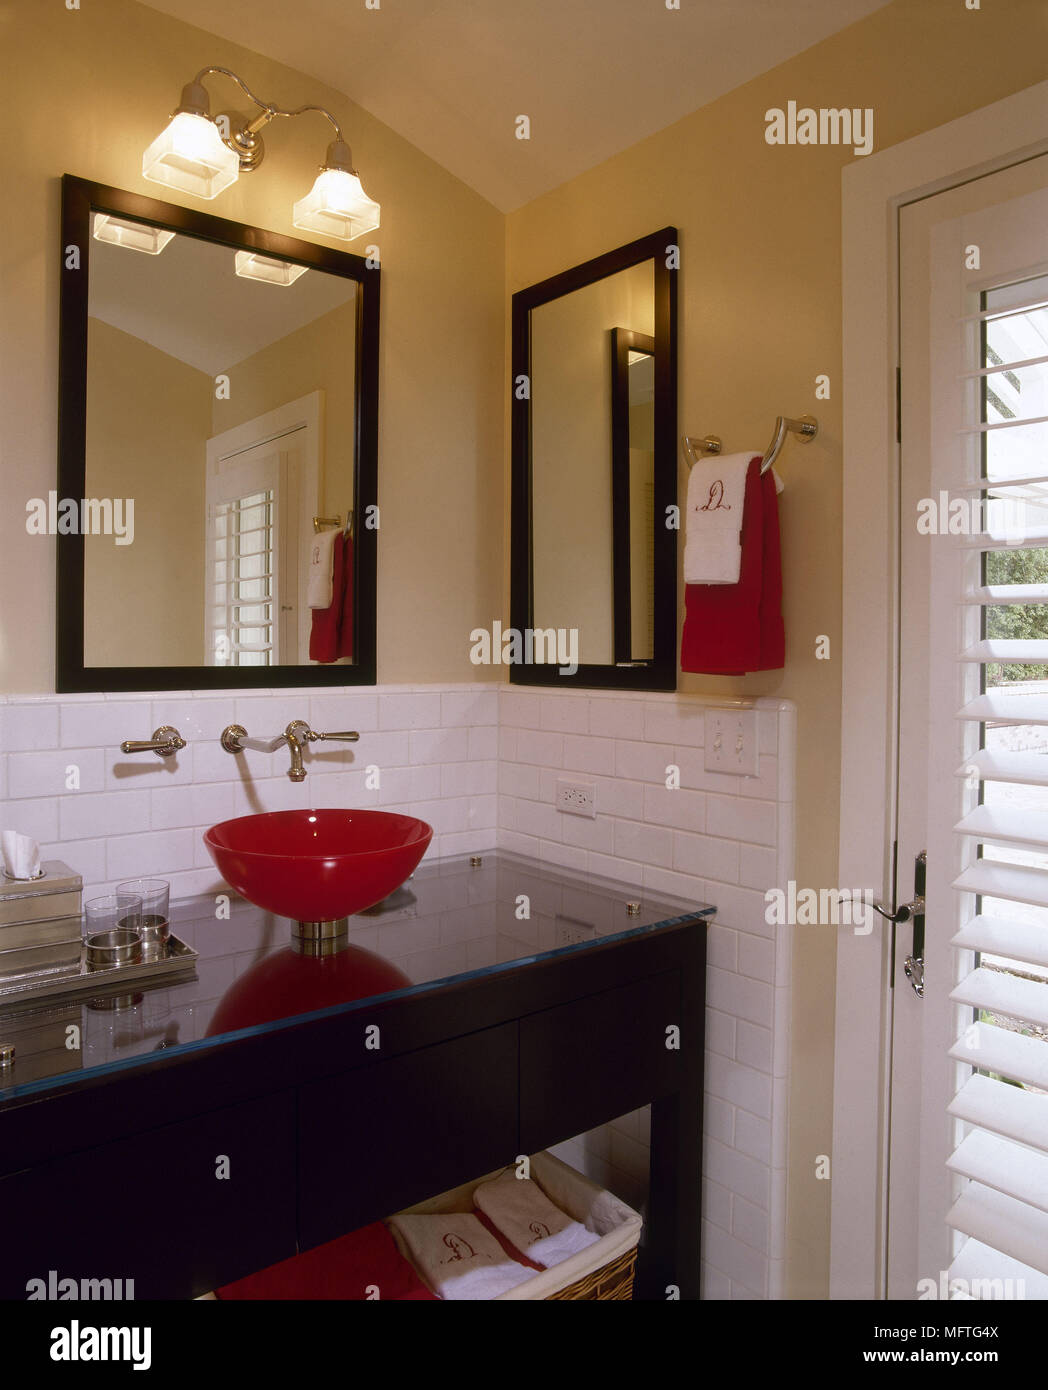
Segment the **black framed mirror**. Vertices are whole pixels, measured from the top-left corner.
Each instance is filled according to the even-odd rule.
[[[513,418],[512,423],[511,624],[525,658],[511,665],[511,681],[523,684],[666,690],[676,688],[677,657],[676,285],[679,245],[676,229],[667,227],[516,293],[512,301]]]
[[[374,684],[376,675],[377,436],[380,269],[365,258],[66,175],[62,187],[58,485],[41,520],[57,538],[56,691],[60,692]]]

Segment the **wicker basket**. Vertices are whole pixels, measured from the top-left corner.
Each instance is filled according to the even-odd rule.
[[[530,1157],[530,1174],[560,1209],[602,1237],[583,1251],[498,1296],[495,1301],[527,1300],[532,1301],[624,1301],[632,1299],[637,1249],[643,1225],[641,1217],[627,1205],[549,1153],[542,1152]],[[474,1211],[472,1193],[480,1183],[498,1177],[501,1169],[410,1208],[404,1214],[417,1214]],[[411,1258],[394,1228],[392,1234],[405,1258]]]

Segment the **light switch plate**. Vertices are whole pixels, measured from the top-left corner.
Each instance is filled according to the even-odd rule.
[[[757,710],[708,709],[705,714],[705,737],[704,766],[707,771],[756,777],[759,773],[758,720]]]

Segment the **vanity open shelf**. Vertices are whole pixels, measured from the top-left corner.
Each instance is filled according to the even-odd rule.
[[[0,1297],[25,1299],[29,1280],[58,1276],[134,1279],[134,1298],[189,1299],[329,1240],[647,1105],[652,1105],[650,1193],[646,1240],[638,1266],[637,1297],[666,1299],[669,1285],[691,1300],[698,1297],[706,921],[715,909],[563,871],[506,852],[425,862],[386,903],[352,919],[346,944],[335,951],[287,944],[287,922],[244,903],[209,896],[172,905],[172,931],[199,953],[195,973],[109,999],[0,1006],[0,1041],[15,1043],[15,1065],[0,1072],[0,1201],[8,1214],[0,1263]],[[141,1183],[144,1177],[164,1193],[164,1221],[79,1198],[97,1180]]]

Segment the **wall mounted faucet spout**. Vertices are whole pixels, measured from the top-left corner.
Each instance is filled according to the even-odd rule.
[[[270,753],[286,743],[290,751],[291,761],[288,775],[290,780],[301,783],[308,774],[303,764],[302,751],[310,743],[318,741],[340,741],[355,742],[359,740],[359,731],[345,731],[324,733],[314,732],[305,720],[292,720],[282,734],[270,739],[249,736],[245,728],[237,724],[228,725],[221,737],[221,745],[227,752],[235,754],[248,749]]]

